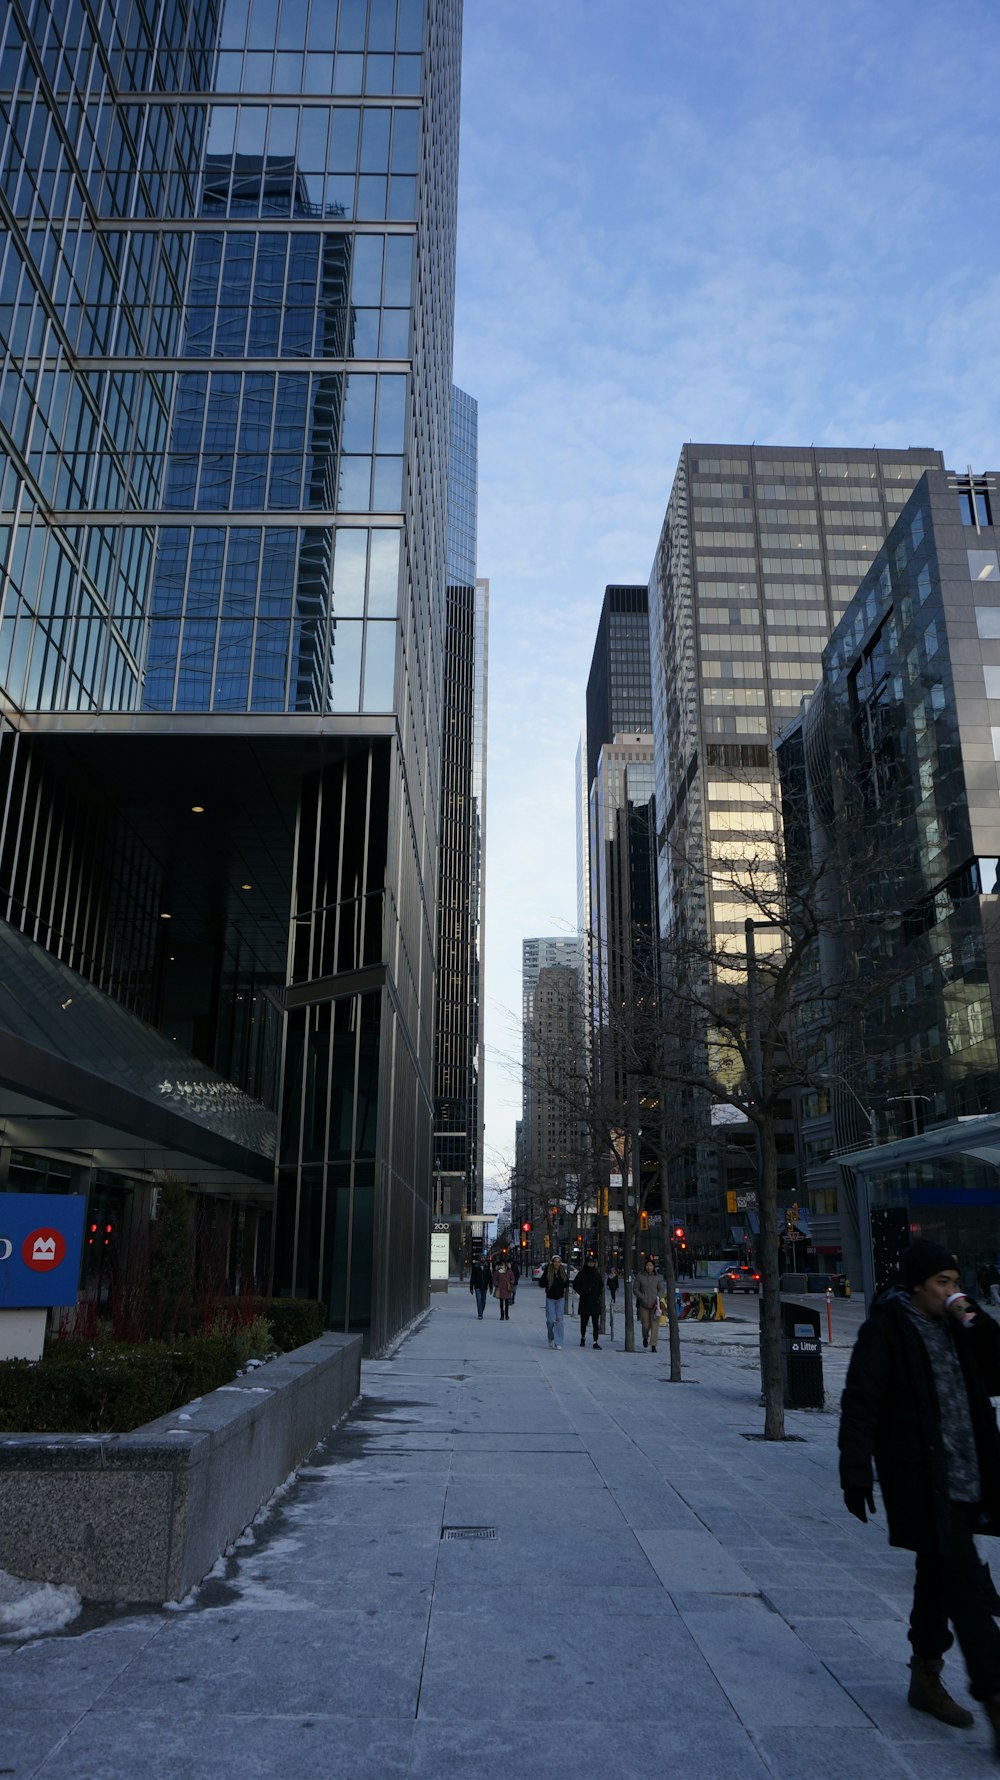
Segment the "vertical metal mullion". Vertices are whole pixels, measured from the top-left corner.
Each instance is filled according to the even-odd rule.
[[[0,747],[4,738],[4,733],[9,730],[12,738],[9,768],[5,789],[3,811],[0,821],[0,860],[6,848],[8,826],[10,819],[13,788],[15,782],[21,736],[20,731],[10,724],[6,718],[0,715]],[[11,900],[8,893],[5,919],[10,920]],[[11,884],[14,879],[11,871]]]
[[[343,899],[343,867],[347,804],[347,763],[343,760],[340,764],[340,817],[335,884],[334,889],[334,940],[333,949],[334,975],[339,955]]]

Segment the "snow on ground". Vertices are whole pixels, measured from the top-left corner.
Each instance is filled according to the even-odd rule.
[[[77,1617],[81,1608],[80,1595],[71,1587],[22,1579],[0,1570],[0,1637],[24,1639],[59,1630]]]

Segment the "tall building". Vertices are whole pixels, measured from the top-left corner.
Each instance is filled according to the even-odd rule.
[[[552,1201],[562,1205],[575,1198],[585,1167],[585,1140],[581,1111],[575,1098],[579,1091],[578,1065],[581,1036],[579,982],[575,958],[571,965],[542,966],[531,994],[531,1018],[526,1034],[526,1052],[531,1086],[525,1102],[526,1171],[521,1185],[536,1203]]]
[[[650,732],[652,723],[648,587],[632,585],[608,585],[605,592],[586,691],[586,756],[588,789],[596,778],[601,747],[618,736]]]
[[[595,1030],[602,1020],[602,969],[605,977],[609,948],[620,948],[621,936],[608,928],[608,910],[600,901],[603,838],[598,846],[593,828],[597,798],[602,812],[604,837],[608,832],[610,786],[625,786],[620,773],[605,773],[602,791],[596,789],[604,746],[617,742],[641,749],[640,737],[649,737],[652,720],[647,587],[615,584],[606,586],[586,690],[586,719],[577,766],[577,831],[578,917],[583,1018],[588,1048],[592,1048]]]
[[[627,1030],[636,995],[648,994],[655,966],[656,908],[652,737],[647,734],[608,743],[601,749],[589,809],[592,957],[590,1000],[594,1081],[602,1093],[623,1105],[627,1095],[624,1073],[630,1059]]]
[[[559,1117],[550,1097],[544,1073],[539,1067],[540,1035],[545,1028],[548,1066],[557,1034],[558,1017],[575,1006],[579,1015],[580,999],[577,938],[535,937],[522,940],[522,1112],[518,1170],[521,1195],[550,1190],[554,1151],[559,1148]],[[539,987],[544,974],[546,981],[545,1011],[540,1008]]]
[[[687,444],[681,454],[649,582],[660,933],[690,932],[714,945],[731,935],[741,943],[747,908],[735,888],[741,857],[761,854],[775,825],[776,776],[772,741],[818,679],[822,649],[923,471],[943,467],[939,452],[919,449],[893,451]],[[731,1161],[744,1180],[747,1161],[736,1136],[728,1135],[728,1152],[706,1141],[688,1187],[697,1200],[696,1215],[705,1239],[725,1238],[721,1189]],[[790,1128],[781,1135],[780,1185],[795,1189],[794,1137]],[[761,932],[758,949],[777,943],[777,934]]]
[[[7,918],[41,983],[50,958],[161,1035],[183,1084],[199,1081],[203,1121],[241,1095],[270,1118],[270,1136],[241,1173],[235,1154],[201,1180],[269,1215],[276,1184],[274,1290],[324,1298],[332,1326],[361,1329],[376,1349],[425,1302],[431,1189],[435,938],[461,0],[284,0],[284,4],[52,4],[8,7],[0,27],[0,179],[8,224],[0,270],[0,495],[3,597],[0,675],[9,740],[6,783]],[[74,1120],[89,1102],[56,1068],[73,1043],[53,1020],[34,1079],[27,1064],[0,1080],[0,1109],[71,1100]],[[133,1200],[169,1149],[139,1141],[104,1152],[129,1159],[113,1187]],[[29,1128],[35,1156],[79,1158],[84,1130],[53,1118]],[[128,1045],[95,1044],[89,1069],[115,1089]],[[23,1018],[5,994],[0,1019],[15,1038]],[[192,1094],[176,1093],[176,1117],[191,1119]]]
[[[896,1257],[913,1229],[956,1252],[970,1273],[997,1258],[1000,1198],[1000,957],[997,952],[1000,840],[1000,482],[995,473],[972,478],[933,470],[916,487],[824,651],[822,683],[779,747],[783,772],[802,774],[808,794],[808,839],[845,939],[836,958],[821,946],[818,963],[827,981],[869,983],[854,1033],[841,1038],[821,1083],[804,1097],[807,1180],[814,1245],[872,1288],[886,1283]],[[846,915],[872,894],[892,919],[870,936]],[[857,1167],[844,1167],[835,1158],[858,1149]],[[879,865],[875,884],[868,882],[873,851]]]
[[[447,597],[438,912],[438,960],[434,1118],[435,1217],[451,1222],[454,1256],[457,1261],[463,1212],[482,1212],[482,1094],[483,1045],[481,1012],[485,884],[484,857],[488,633],[488,582],[476,577],[477,460],[477,407],[474,400],[456,388],[452,393],[449,491]]]

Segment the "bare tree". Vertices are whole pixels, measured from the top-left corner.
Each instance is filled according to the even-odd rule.
[[[828,836],[822,850],[801,844],[804,817],[787,792],[783,811],[770,784],[733,778],[735,805],[740,784],[749,784],[746,802],[754,821],[741,830],[735,817],[730,839],[705,858],[700,827],[688,852],[675,848],[670,863],[674,922],[660,945],[656,992],[655,1070],[667,1105],[685,1094],[738,1109],[754,1130],[758,1180],[763,1301],[762,1344],[766,1439],[784,1438],[783,1388],[780,1341],[777,1134],[790,1098],[798,1089],[829,1085],[832,1059],[842,1077],[878,1062],[866,1052],[865,1013],[903,971],[898,891],[911,865],[902,837],[898,857],[887,857],[883,831],[876,845],[873,825]]]

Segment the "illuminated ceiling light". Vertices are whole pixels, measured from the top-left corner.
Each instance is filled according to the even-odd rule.
[[[204,813],[204,806],[199,805],[191,806],[192,813],[198,813],[196,814]]]
[[[172,917],[170,913],[165,912],[161,912],[159,918],[163,920],[170,920]]]
[[[248,891],[252,890],[253,886],[249,883],[242,883],[240,887],[242,891]]]

